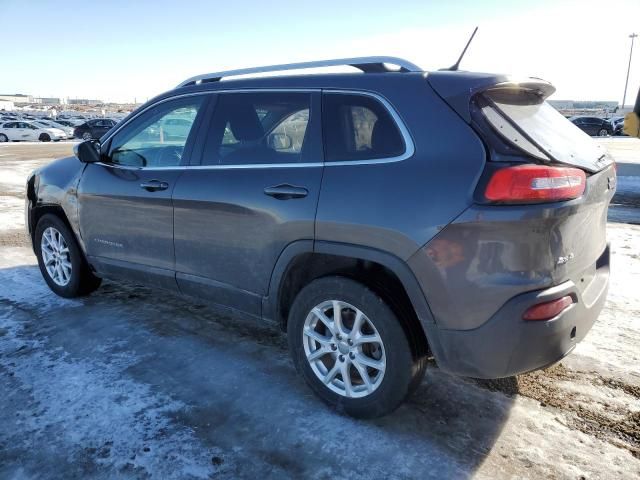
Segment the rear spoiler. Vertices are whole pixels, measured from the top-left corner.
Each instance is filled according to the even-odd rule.
[[[537,78],[517,78],[506,75],[497,74],[475,73],[456,71],[437,71],[428,73],[426,77],[428,82],[438,95],[452,107],[467,123],[471,123],[471,115],[470,106],[472,97],[484,91],[492,89],[503,89],[508,90],[516,88],[535,91],[543,100],[555,92],[555,87],[548,82]]]

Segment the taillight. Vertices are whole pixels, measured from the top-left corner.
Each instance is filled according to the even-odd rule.
[[[529,321],[542,321],[551,319],[559,314],[574,303],[573,298],[568,295],[552,301],[537,304],[527,309],[523,315],[523,319]]]
[[[530,164],[508,167],[496,171],[489,180],[484,196],[491,201],[511,203],[527,203],[548,202],[566,200],[577,198],[583,194],[586,184],[586,177],[584,171],[576,168],[556,167]]]

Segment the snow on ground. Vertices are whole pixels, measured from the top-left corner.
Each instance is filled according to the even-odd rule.
[[[133,285],[107,282],[94,294],[82,300],[62,300],[47,289],[28,246],[6,233],[21,223],[22,209],[12,206],[0,216],[0,393],[0,478],[371,478],[639,478],[638,416],[640,410],[639,343],[640,225],[608,224],[613,253],[611,287],[607,305],[591,333],[562,364],[544,371],[491,383],[448,376],[432,365],[417,393],[393,415],[373,421],[357,421],[330,410],[315,397],[296,374],[286,351],[286,339],[277,329],[185,298]],[[8,182],[7,169],[15,171],[18,156],[0,157],[0,200],[13,196],[2,194],[22,185]]]

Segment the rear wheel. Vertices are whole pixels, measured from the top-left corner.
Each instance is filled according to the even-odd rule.
[[[410,344],[399,320],[382,298],[362,284],[344,277],[326,277],[311,282],[297,296],[291,309],[288,322],[288,336],[291,353],[297,369],[317,395],[330,405],[352,416],[360,418],[372,418],[390,413],[402,403],[422,378],[424,371],[424,362],[414,361]]]
[[[86,295],[94,291],[100,286],[101,280],[91,272],[75,239],[74,235],[60,218],[51,214],[46,214],[38,222],[35,233],[35,244],[39,267],[44,278],[51,290],[62,297],[71,298]]]
[[[8,137],[6,135],[2,134],[0,134],[0,143],[8,142]]]
[[[39,140],[43,142],[47,142],[51,141],[51,138],[49,134],[43,133],[39,135]]]

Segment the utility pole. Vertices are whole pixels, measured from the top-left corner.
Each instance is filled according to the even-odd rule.
[[[629,60],[627,73],[626,78],[624,91],[621,108],[624,109],[624,104],[625,104],[628,81],[629,76],[632,57],[634,40],[639,35],[635,33],[633,33],[628,37],[631,38],[631,46]]]

